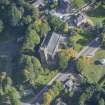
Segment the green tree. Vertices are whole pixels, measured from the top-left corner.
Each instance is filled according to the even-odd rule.
[[[85,65],[83,57],[82,57],[80,58],[79,58],[76,64],[76,67],[79,72],[82,73],[83,68],[84,70],[84,65]]]
[[[17,8],[16,4],[11,4],[11,5],[8,11],[8,19],[11,26],[17,26],[19,23],[22,17],[22,12],[18,9],[20,8]]]
[[[0,33],[3,31],[4,27],[4,25],[2,20],[0,20]]]
[[[74,48],[77,42],[78,41],[83,38],[82,37],[82,36],[78,34],[75,35],[71,36],[70,36],[68,40],[68,44],[74,46]]]
[[[102,98],[98,101],[98,105],[105,105],[105,102],[103,98]]]
[[[52,30],[59,31],[63,32],[64,26],[64,24],[58,17],[54,16],[48,16],[48,21],[50,26]]]
[[[11,104],[12,105],[21,105],[20,98],[20,96],[18,92],[15,88],[12,87],[7,89],[7,94],[9,97]]]
[[[69,60],[67,56],[64,52],[60,52],[58,55],[59,61],[59,65],[60,69],[66,69],[68,65],[68,60]]]
[[[101,35],[101,41],[102,47],[105,47],[105,33],[104,31]]]
[[[10,4],[10,0],[0,0],[0,4],[5,5],[9,5]]]
[[[19,76],[23,79],[21,81],[25,82],[26,81],[30,81],[31,84],[35,84],[35,81],[37,77],[43,70],[43,68],[42,68],[39,60],[35,57],[26,55],[22,55],[19,60],[18,63],[19,61],[19,67],[21,70],[21,75]]]
[[[38,34],[37,34],[35,30],[30,30],[26,32],[26,34],[25,38],[23,42],[23,45],[21,47],[21,51],[23,52],[27,52],[32,51],[33,52],[34,51],[34,47],[40,43],[40,38]]]

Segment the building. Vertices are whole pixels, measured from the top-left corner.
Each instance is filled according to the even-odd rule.
[[[44,1],[45,0],[36,0],[33,4],[34,7],[44,6],[43,7],[45,6]]]
[[[71,80],[66,81],[64,85],[64,88],[68,90],[68,91],[72,91],[72,90],[74,86],[73,80],[69,79]]]
[[[63,13],[69,13],[71,11],[72,5],[71,7],[71,2],[68,0],[58,0],[59,5],[57,9],[57,12],[65,14]]]
[[[81,13],[82,14],[72,15],[68,21],[67,19],[67,21],[70,27],[71,26],[72,27],[73,25],[73,27],[77,26],[77,27],[81,25],[82,23],[86,23],[87,22],[87,18],[85,14]]]
[[[61,47],[61,45],[66,43],[66,41],[65,37],[64,37],[60,34],[53,32],[49,32],[45,38],[44,39],[41,45],[40,50],[39,50],[42,63],[42,64],[46,65],[47,64],[52,65],[56,65],[57,63],[57,53]]]

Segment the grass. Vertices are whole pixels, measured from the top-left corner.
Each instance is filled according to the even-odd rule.
[[[85,0],[73,0],[74,7],[75,6],[79,8],[80,8],[86,4]]]
[[[45,85],[58,73],[58,70],[50,70],[52,71],[47,70],[45,71],[41,74],[40,74],[36,80],[37,83]]]
[[[95,34],[94,36],[93,34],[88,32],[89,31],[85,32],[86,31],[82,32],[82,34],[80,31],[79,36],[80,34],[81,38],[80,40],[79,38],[76,44],[75,47],[74,47],[77,52],[81,51],[81,49],[82,49],[90,43],[92,39],[93,40],[95,38]]]
[[[88,81],[92,83],[96,83],[104,76],[105,72],[105,66],[98,64],[100,65],[96,64],[95,65],[95,61],[99,60],[97,59],[105,58],[105,50],[101,49],[96,53],[96,57],[95,55],[93,59],[92,57],[90,63],[85,65],[84,70],[83,69],[82,73],[86,78],[87,76]]]
[[[87,12],[87,14],[94,23],[94,24],[101,23],[102,23],[102,22],[105,18],[105,6],[98,5],[95,9],[92,10]]]

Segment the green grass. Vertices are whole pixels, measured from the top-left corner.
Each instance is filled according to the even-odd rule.
[[[86,4],[85,0],[73,0],[74,7],[75,6],[79,8],[80,8]]]
[[[36,80],[37,83],[40,84],[46,85],[58,72],[58,70],[53,70],[49,71],[51,70],[47,70],[45,71],[41,74],[40,74]]]
[[[74,47],[77,52],[81,51],[84,47],[88,45],[91,41],[91,39],[92,41],[95,37],[96,36],[91,33],[87,32],[83,31],[85,32],[81,32],[78,34],[82,37],[79,37],[82,39],[78,39],[76,44],[75,47]]]
[[[87,76],[88,81],[92,83],[96,83],[104,76],[105,72],[105,66],[98,64],[100,65],[96,64],[95,65],[95,61],[99,60],[97,59],[105,58],[105,50],[101,50],[103,49],[100,50],[97,52],[95,57],[91,59],[91,63],[85,65],[84,70],[83,69],[82,73],[86,78]]]
[[[102,23],[102,22],[105,18],[105,6],[98,5],[95,9],[92,10],[87,12],[87,14],[93,22],[94,24],[101,23]]]
[[[105,18],[105,17],[89,17],[93,22],[94,24],[101,23],[102,23],[102,22]]]

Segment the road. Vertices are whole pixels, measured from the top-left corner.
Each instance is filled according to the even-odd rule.
[[[94,56],[96,51],[100,48],[99,38],[98,37],[96,38],[92,41],[89,43],[89,45],[84,48],[79,52],[81,53],[78,53],[78,55],[76,57],[77,60],[80,56],[86,55],[84,56],[91,56],[89,55]],[[60,77],[61,79],[62,77],[62,79],[67,77],[68,76],[64,74],[66,73],[60,73],[62,72],[59,73],[46,85],[36,96],[31,103],[32,104],[34,104],[40,101],[43,94],[43,93],[47,91],[49,86],[53,84],[54,81],[58,81]]]
[[[84,56],[94,56],[97,50],[99,50],[100,46],[99,38],[98,37],[94,39],[90,44],[80,51],[76,57],[77,60],[81,55]]]
[[[50,14],[60,18],[65,17],[67,17],[68,20],[68,16],[69,17],[73,15],[75,15],[79,13],[81,14],[81,13],[90,9],[94,6],[91,5],[94,5],[95,1],[94,3],[90,3],[89,5],[89,3],[84,5],[84,6],[77,10],[78,9],[72,9],[70,13],[63,13],[63,14],[59,12],[56,12],[56,10],[49,11]],[[65,19],[65,21],[66,21],[66,20]]]

